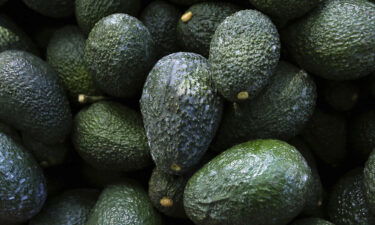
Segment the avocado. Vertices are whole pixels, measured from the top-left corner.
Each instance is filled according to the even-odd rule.
[[[251,139],[266,138],[274,138],[287,140],[297,135],[305,126],[312,114],[315,107],[316,97],[316,90],[315,83],[306,72],[282,60],[277,67],[275,72],[269,84],[255,99],[230,105],[224,112],[223,120],[213,143],[214,150],[222,151],[236,144],[247,141]]]
[[[193,53],[180,52],[168,55],[159,60],[149,74],[145,84],[140,102],[144,123],[152,157],[157,167],[167,173],[176,174],[182,174],[187,172],[193,168],[200,160],[208,148],[211,141],[214,136],[220,121],[223,104],[211,82],[211,68],[207,60],[203,56]]]
[[[45,201],[47,192],[46,193],[45,179],[42,171],[35,160],[33,158],[22,146],[10,137],[3,133],[0,133],[0,160],[1,164],[0,169],[0,203],[0,224],[17,223],[25,222],[37,214],[41,209]]]
[[[23,0],[23,1],[28,7],[41,14],[45,16],[56,18],[62,18],[71,16],[74,12],[74,0]]]
[[[188,8],[185,12],[181,17],[178,23],[177,32],[180,44],[186,51],[193,52],[200,54],[208,58],[209,52],[211,39],[220,23],[226,18],[231,15],[240,10],[242,8],[229,2],[218,2],[214,1],[212,2],[203,2],[195,4]]]
[[[151,164],[151,158],[147,142],[146,134],[143,125],[141,116],[138,112],[119,103],[107,101],[101,101],[81,110],[75,117],[72,138],[74,146],[77,151],[84,160],[91,165],[96,168],[104,170],[123,171],[131,171],[143,168]]]
[[[173,5],[165,1],[161,0],[151,1],[151,3],[145,7],[140,16],[140,19],[143,23],[148,29],[155,43],[159,47],[155,50],[158,52],[158,56],[162,57],[175,52],[178,52],[180,48],[178,44],[177,37],[177,29],[176,29],[180,14],[179,9]]]
[[[85,53],[84,57],[89,70],[92,75],[94,80],[99,88],[106,93],[115,97],[121,97],[128,98],[136,96],[141,89],[148,72],[153,65],[156,58],[154,47],[154,43],[151,35],[147,28],[137,19],[131,16],[124,14],[114,14],[100,20],[94,27],[90,33],[86,43]]]
[[[209,0],[168,0],[171,2],[179,5],[188,6],[192,5],[196,3],[206,1],[211,1]]]
[[[64,85],[64,86],[67,91],[72,103],[77,103],[79,94],[92,95],[96,95],[100,93],[98,89],[95,86],[92,78],[86,66],[83,58],[85,45],[85,38],[77,26],[66,26],[56,31],[49,42],[47,49],[47,62],[55,69]]]
[[[124,13],[128,14],[132,16],[137,16],[140,6],[141,0],[111,0],[107,1],[97,0],[75,0],[75,14],[77,22],[79,26],[85,34],[88,34],[97,22],[103,18],[112,14],[119,13]]]
[[[336,225],[326,220],[319,218],[305,218],[303,219],[299,219],[292,223],[291,225]]]
[[[92,208],[95,204],[99,193],[96,189],[73,189],[72,190],[68,190],[61,194],[52,198],[47,200],[42,210],[38,215],[30,220],[29,225],[85,225],[90,212]]]
[[[219,225],[223,224],[240,225],[248,225],[250,220],[252,225],[282,225],[286,224],[299,214],[305,205],[309,184],[312,179],[311,170],[302,155],[292,146],[282,141],[269,139],[265,140],[259,139],[237,145],[225,151],[206,164],[190,178],[184,192],[184,206],[188,217],[197,225]]]
[[[5,121],[17,129],[39,141],[48,144],[62,143],[70,131],[72,121],[70,107],[62,85],[59,81],[58,76],[55,72],[49,65],[39,58],[29,53],[15,50],[0,52],[0,98],[2,101],[0,111],[0,120]]]
[[[209,60],[212,66],[212,73],[213,81],[221,95],[226,99],[232,102],[241,101],[254,98],[268,83],[278,63],[280,55],[280,43],[278,31],[275,26],[267,16],[255,10],[242,10],[226,18],[217,28],[212,38],[210,45]]]
[[[295,59],[302,68],[315,75],[331,80],[353,80],[368,75],[375,70],[375,39],[373,35],[375,32],[375,4],[365,0],[328,0],[321,4],[306,16],[287,27],[282,33],[281,31],[283,41],[292,57]]]
[[[375,214],[375,148],[370,155],[365,165],[364,170],[364,183],[365,197],[367,201],[368,205],[368,206],[373,214]]]
[[[331,192],[327,210],[329,215],[330,220],[337,225],[370,225],[375,224],[375,217],[370,211],[366,202],[364,194],[363,168],[356,168],[345,175],[338,181]]]
[[[81,168],[81,170],[82,176],[86,183],[93,187],[102,189],[106,187],[107,185],[120,182],[120,181],[124,180],[125,175],[122,173],[117,171],[103,170],[97,169],[86,163],[84,163]]]
[[[332,81],[326,80],[323,86],[323,95],[325,102],[329,104],[332,108],[338,111],[348,111],[354,108],[356,104],[358,101],[360,90],[358,86],[354,82],[346,81]]]
[[[145,190],[140,185],[133,181],[127,180],[126,182],[119,184],[111,185],[104,189],[93,209],[86,224],[84,225],[113,225],[117,224],[126,225],[161,225],[162,221],[160,216],[152,206]]]

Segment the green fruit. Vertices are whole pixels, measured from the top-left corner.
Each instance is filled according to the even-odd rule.
[[[37,163],[30,154],[22,146],[17,143],[10,137],[0,132],[0,175],[0,224],[17,223],[25,222],[37,214],[41,209],[46,198],[46,192],[45,179],[42,172]]]
[[[375,147],[375,110],[369,110],[367,111],[355,116],[350,122],[349,137],[349,141],[352,148],[356,154],[365,159],[366,159]]]
[[[340,82],[334,81],[327,81],[325,85],[323,87],[323,93],[325,101],[334,109],[338,111],[348,111],[352,109],[356,104],[358,100],[359,96],[360,89],[359,88],[355,83],[347,81]]]
[[[375,214],[375,148],[372,153],[370,155],[365,165],[364,170],[364,174],[365,196],[369,207],[372,213]]]
[[[117,97],[133,97],[137,95],[141,89],[148,71],[152,67],[155,58],[154,45],[151,35],[146,27],[137,19],[131,16],[124,14],[114,14],[100,20],[91,31],[86,42],[85,55],[85,60],[90,71],[98,87],[108,94]]]
[[[322,4],[305,17],[297,21],[286,29],[282,34],[284,41],[290,53],[300,66],[315,75],[332,80],[350,80],[359,78],[367,75],[375,70],[375,39],[373,34],[375,33],[375,4],[365,0],[329,0]]]
[[[304,219],[300,219],[292,223],[291,225],[334,225],[334,224],[330,222],[323,219],[317,218],[306,218]]]
[[[219,91],[227,100],[234,102],[248,99],[252,99],[268,84],[273,72],[277,65],[280,55],[280,42],[278,33],[276,28],[268,17],[258,11],[252,10],[242,10],[226,18],[217,28],[211,42],[210,49],[209,60],[212,66],[213,76],[213,80]]]
[[[55,71],[46,63],[39,58],[26,52],[13,50],[0,53],[0,100],[1,98],[0,120],[5,121],[24,133],[29,135],[38,141],[48,144],[63,142],[66,136],[69,134],[71,126],[71,114],[68,101],[66,97],[62,86]]]
[[[270,140],[257,140],[248,142],[235,146],[219,155],[204,166],[190,178],[184,192],[184,207],[189,218],[198,225],[220,225],[224,224],[239,225],[266,225],[285,225],[301,212],[305,204],[308,190],[312,177],[311,170],[302,156],[293,146],[281,141]]]
[[[141,117],[139,113],[118,103],[106,101],[101,101],[90,106],[82,110],[76,115],[72,137],[75,148],[83,159],[95,168],[106,170],[129,171],[140,169],[145,167],[151,164],[151,158],[147,144],[147,140]]]
[[[196,165],[205,153],[217,129],[221,118],[222,102],[211,82],[210,66],[207,60],[203,57],[194,53],[174,53],[159,60],[150,73],[145,84],[141,100],[141,110],[150,147],[152,156],[158,168],[167,173],[176,174],[186,173]]]
[[[74,14],[74,0],[23,0],[24,3],[29,7],[42,15],[51,17],[56,18],[68,17]]]

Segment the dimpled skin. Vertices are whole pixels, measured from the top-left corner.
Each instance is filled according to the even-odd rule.
[[[173,5],[165,1],[160,0],[156,0],[151,2],[142,12],[140,19],[150,32],[155,43],[158,47],[157,49],[159,57],[162,57],[171,53],[178,52],[180,48],[177,42],[177,25],[180,15],[179,9]]]
[[[290,53],[300,66],[309,72],[327,79],[334,80],[347,80],[356,79],[367,75],[375,70],[375,4],[365,0],[328,0],[305,17],[286,28],[282,35],[283,41],[286,45]]]
[[[97,95],[100,91],[95,87],[94,82],[85,64],[84,59],[85,38],[77,26],[65,26],[55,32],[50,41],[47,48],[47,62],[55,69],[63,83],[65,88],[67,91],[72,102],[77,102],[79,94],[92,95]]]
[[[372,153],[370,155],[365,165],[364,170],[364,174],[365,196],[369,207],[372,213],[375,214],[375,148]]]
[[[134,97],[141,89],[148,72],[154,63],[155,57],[154,44],[150,33],[146,27],[137,19],[131,16],[124,14],[114,14],[100,20],[91,31],[86,42],[85,55],[85,61],[98,87],[108,94],[117,97]]]
[[[74,0],[23,0],[24,3],[29,7],[39,13],[45,16],[47,16],[55,18],[59,18],[68,17],[74,14]]]
[[[82,110],[76,115],[72,137],[75,148],[83,159],[91,165],[99,169],[123,171],[130,171],[143,168],[151,164],[151,158],[143,125],[141,115],[137,112],[118,103],[105,101],[101,101],[93,104],[87,108]]]
[[[26,52],[21,51],[12,50],[0,53],[0,97],[1,101],[0,106],[0,120],[6,121],[17,129],[32,136],[34,139],[47,144],[52,144],[64,141],[70,131],[72,120],[72,116],[67,98],[55,72],[50,66],[39,58]]]
[[[162,221],[160,216],[152,206],[147,194],[140,185],[132,181],[127,181],[122,184],[111,185],[104,189],[95,205],[86,225],[157,225],[162,225]]]
[[[140,8],[140,0],[75,0],[75,13],[77,22],[80,27],[84,33],[88,34],[97,22],[101,19],[112,14],[117,13],[125,13],[133,16],[137,15]]]
[[[235,146],[216,157],[204,166],[190,178],[184,192],[184,207],[189,218],[197,225],[285,225],[301,212],[304,206],[311,176],[311,170],[302,155],[292,146],[282,141],[270,140],[257,140],[248,142]]]
[[[366,159],[371,152],[375,147],[375,110],[370,110],[360,114],[356,116],[350,121],[349,140],[351,146],[356,153]]]
[[[41,210],[47,195],[46,191],[45,180],[43,173],[37,163],[30,154],[20,145],[7,135],[0,133],[0,197],[0,224],[24,222],[37,214]]]
[[[292,223],[291,225],[336,225],[332,223],[323,219],[317,218],[306,218],[304,219],[300,219]]]
[[[213,80],[220,93],[223,97],[232,102],[238,101],[237,96],[239,92],[247,91],[250,99],[254,98],[268,83],[272,74],[278,63],[280,55],[280,42],[278,33],[276,28],[268,17],[258,11],[252,10],[242,10],[227,18],[219,25],[214,34],[210,46],[209,60],[212,66],[213,76]]]
[[[216,131],[220,121],[223,104],[215,89],[212,87],[211,80],[210,66],[205,58],[197,54],[180,52],[169,55],[159,60],[150,73],[145,84],[141,100],[141,109],[152,157],[158,168],[168,173],[177,174],[186,173],[196,165],[205,153]],[[173,165],[177,166],[178,170],[172,169]]]
[[[357,168],[350,172],[340,179],[331,192],[327,210],[331,221],[337,225],[370,225],[375,224],[375,216],[371,214],[369,209],[366,203],[364,194],[363,173],[363,168]]]
[[[304,71],[282,60],[277,67],[268,87],[267,87],[254,99],[248,102],[240,103],[231,106],[224,114],[223,119],[214,143],[218,150],[223,150],[234,145],[251,139],[264,138],[275,138],[285,140],[289,139],[297,135],[306,124],[313,113],[316,101],[316,88],[315,84],[309,75]]]
[[[211,39],[214,34],[216,29],[222,21],[229,16],[233,14],[241,9],[240,7],[230,3],[224,2],[203,2],[195,4],[185,11],[188,12],[192,12],[193,16],[189,21],[185,22],[179,20],[177,28],[177,32],[180,44],[182,45],[185,50],[198,53],[208,58]]]
[[[50,199],[48,199],[41,212],[29,222],[29,225],[85,225],[85,224],[92,209],[96,202],[99,192],[94,189],[72,189]]]

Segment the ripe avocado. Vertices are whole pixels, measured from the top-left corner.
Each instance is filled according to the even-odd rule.
[[[249,99],[253,99],[268,83],[278,63],[280,55],[280,42],[278,33],[276,27],[267,16],[255,10],[242,10],[226,18],[217,28],[210,44],[210,49],[209,60],[212,66],[212,74],[213,80],[221,95],[228,100],[234,102]]]
[[[96,189],[72,189],[65,192],[59,195],[47,200],[42,210],[38,215],[31,219],[28,225],[85,225],[90,212],[92,208],[95,204],[99,193]]]
[[[375,4],[365,0],[330,0],[323,3],[306,16],[287,27],[282,33],[282,38],[289,52],[302,68],[315,75],[332,80],[350,80],[359,78],[367,75],[375,70],[375,40],[374,36],[375,30]]]
[[[0,160],[1,164],[0,169],[0,220],[0,224],[17,223],[25,222],[37,214],[41,210],[47,195],[44,176],[42,171],[35,160],[33,158],[21,145],[17,143],[10,137],[0,132]]]
[[[210,66],[207,60],[203,57],[197,54],[180,52],[166,56],[159,60],[150,73],[144,87],[140,103],[144,122],[152,157],[158,168],[167,173],[176,174],[182,174],[187,172],[193,168],[200,160],[206,151],[216,131],[219,124],[223,105],[221,100],[211,82]]]
[[[348,111],[352,109],[356,104],[358,101],[360,90],[358,86],[353,82],[345,81],[326,81],[326,82],[323,86],[323,96],[326,102],[334,109],[338,111]]]
[[[132,225],[161,225],[162,221],[160,216],[152,206],[145,190],[138,184],[132,181],[127,180],[127,181],[121,184],[111,185],[103,190],[89,217],[88,221],[85,225]]]
[[[227,2],[218,2],[206,2],[198,3],[193,5],[183,14],[178,23],[177,30],[180,45],[186,50],[190,52],[194,52],[202,55],[208,58],[211,39],[220,23],[226,18],[231,15],[240,10],[241,10],[241,7]]]
[[[68,17],[74,14],[74,0],[23,0],[24,3],[29,7],[39,13],[45,16],[47,16],[55,18],[59,18]]]
[[[358,155],[362,158],[367,159],[368,156],[375,147],[375,110],[369,110],[367,111],[355,116],[351,121],[350,119],[349,139],[350,145],[357,155]]]
[[[1,101],[0,114],[0,120],[5,121],[17,129],[39,141],[48,144],[55,144],[63,141],[70,131],[72,119],[71,113],[68,101],[63,88],[54,70],[46,63],[39,58],[29,53],[21,51],[11,50],[0,53],[0,97]]]
[[[305,219],[301,219],[297,220],[290,225],[336,225],[326,220],[319,218],[303,218]]]
[[[364,170],[364,184],[365,190],[364,188],[365,197],[367,201],[369,207],[372,213],[375,214],[375,148],[372,153],[370,155],[365,165]]]
[[[141,115],[137,112],[116,102],[105,101],[101,101],[91,105],[87,108],[83,109],[76,115],[74,124],[72,137],[74,146],[82,158],[91,165],[96,168],[105,170],[126,171],[130,171],[144,168],[152,163],[147,141],[146,134],[143,125]]]
[[[255,140],[237,145],[227,150],[212,160],[195,173],[189,180],[184,192],[184,207],[189,218],[198,225],[219,225],[223,224],[240,225],[248,225],[250,220],[252,225],[285,225],[301,212],[305,204],[308,190],[312,177],[311,170],[302,155],[292,146],[282,141],[270,139],[266,140]]]
[[[154,44],[151,35],[146,27],[137,19],[131,16],[124,14],[114,14],[100,20],[94,27],[90,33],[86,42],[85,55],[84,57],[90,72],[98,87],[108,94],[117,97],[133,97],[137,95],[141,89],[148,72],[153,65],[155,58]]]
[[[128,14],[132,16],[137,16],[138,12],[140,8],[140,0],[108,0],[104,1],[100,0],[75,0],[75,14],[77,22],[80,27],[85,34],[88,34],[97,22],[101,19],[112,14],[119,13],[124,13]]]

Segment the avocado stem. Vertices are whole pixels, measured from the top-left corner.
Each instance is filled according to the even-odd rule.
[[[90,96],[82,94],[79,94],[78,97],[78,102],[82,104],[88,103],[92,103],[103,100],[108,99],[107,97],[103,96]]]
[[[177,172],[181,170],[181,167],[180,166],[176,164],[172,164],[171,167],[171,168],[173,171],[177,171]]]
[[[164,198],[160,199],[160,205],[162,205],[164,207],[172,207],[173,205],[173,200],[167,197],[162,197]]]
[[[185,13],[181,16],[181,21],[186,23],[187,22],[192,19],[193,13],[190,11]]]
[[[237,95],[237,99],[241,100],[245,100],[249,98],[249,93],[246,91],[241,91],[243,92],[239,92]]]

